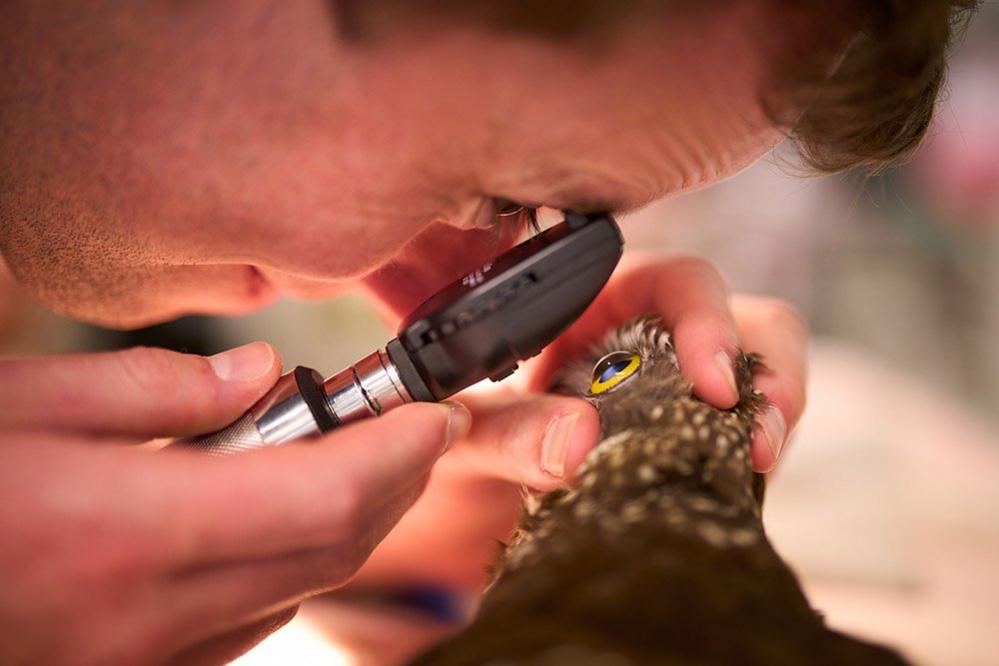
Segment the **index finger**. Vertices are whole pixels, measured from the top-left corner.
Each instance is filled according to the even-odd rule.
[[[348,426],[316,441],[289,444],[227,457],[211,457],[191,451],[171,451],[161,454],[155,478],[165,514],[163,519],[173,526],[173,560],[208,562],[233,558],[258,557],[352,540],[364,544],[370,522],[384,518],[377,511],[424,478],[449,444],[466,433],[471,422],[466,408],[455,404],[418,403],[399,407],[380,417]]]

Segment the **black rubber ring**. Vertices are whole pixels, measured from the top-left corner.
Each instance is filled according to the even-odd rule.
[[[316,370],[302,366],[297,366],[294,370],[295,379],[301,396],[310,410],[320,432],[325,433],[340,426],[340,422],[330,407],[323,388],[323,378]]]

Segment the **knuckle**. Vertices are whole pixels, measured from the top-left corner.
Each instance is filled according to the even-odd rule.
[[[140,384],[146,382],[153,381],[172,368],[167,356],[170,352],[152,347],[139,346],[113,353],[114,357],[122,371],[133,381]]]
[[[728,331],[733,328],[731,319],[726,311],[718,308],[705,308],[707,307],[688,313],[678,319],[677,324],[678,330],[681,326],[696,329],[698,335],[713,331]]]
[[[724,278],[714,264],[702,257],[695,255],[682,255],[677,257],[670,258],[663,266],[665,270],[661,274],[661,279],[667,283],[674,285],[681,283],[688,287],[699,291],[710,290],[719,290],[727,295],[727,288]]]
[[[180,354],[162,349],[147,347],[135,347],[115,353],[115,359],[126,383],[133,389],[144,395],[170,395],[176,392],[179,384],[182,384],[184,393],[189,399],[181,401],[181,405],[192,405],[202,404],[214,397],[215,391],[214,375],[207,361],[200,357]]]
[[[799,310],[787,301],[777,298],[766,297],[756,300],[757,317],[761,324],[765,326],[792,330],[800,336],[807,338],[809,334],[809,325],[807,320]]]
[[[709,291],[727,297],[729,294],[726,280],[717,266],[706,258],[696,255],[682,255],[669,261],[669,266],[672,280],[683,280],[690,286]]]
[[[692,312],[686,313],[678,318],[673,328],[674,339],[679,353],[684,354],[694,349],[703,349],[709,345],[712,349],[720,339],[724,346],[735,346],[738,339],[732,320],[727,312],[716,308],[707,308]]]

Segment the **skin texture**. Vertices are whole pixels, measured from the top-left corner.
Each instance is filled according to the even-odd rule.
[[[534,205],[627,209],[728,176],[765,152],[781,137],[764,120],[757,103],[760,66],[752,40],[753,2],[720,12],[678,16],[674,24],[638,30],[597,57],[561,44],[434,24],[381,42],[348,48],[337,44],[331,17],[320,2],[294,3],[277,11],[270,2],[93,3],[15,3],[3,35],[3,226],[2,251],[12,271],[40,300],[63,312],[98,323],[132,326],[188,312],[241,312],[258,308],[280,293],[325,296],[382,266],[416,235],[443,224],[465,229],[490,221],[485,196],[495,195]]]
[[[752,39],[777,21],[751,0],[726,3],[724,11],[683,13],[635,26],[590,48],[428,19],[377,41],[344,44],[323,2],[23,2],[8,3],[0,30],[0,250],[11,273],[39,301],[70,316],[114,326],[136,326],[191,312],[226,314],[256,310],[282,295],[319,298],[350,288],[364,289],[391,325],[436,288],[513,243],[513,231],[495,234],[490,198],[496,196],[539,206],[624,210],[721,179],[766,153],[781,135],[766,123],[757,103],[762,59]],[[259,343],[216,360],[152,351],[0,361],[0,451],[4,493],[0,530],[18,547],[0,552],[0,627],[19,639],[0,646],[0,661],[119,661],[123,658],[217,659],[247,648],[289,616],[297,601],[355,578],[356,586],[428,581],[474,591],[493,544],[513,526],[522,485],[548,490],[566,482],[597,440],[598,416],[584,400],[541,394],[554,372],[621,320],[655,311],[673,331],[681,369],[702,399],[722,409],[735,403],[731,364],[737,346],[764,354],[772,371],[756,383],[777,408],[758,427],[751,454],[757,470],[769,470],[803,408],[807,332],[792,309],[780,302],[730,295],[715,268],[694,257],[629,258],[578,324],[521,372],[525,386],[459,397],[471,415],[472,427],[439,462],[450,412],[438,406],[413,405],[322,440],[210,464],[188,451],[159,456],[115,444],[210,430],[232,420],[267,390],[281,372],[275,351]]]
[[[12,537],[0,552],[4,590],[0,598],[0,621],[6,636],[18,636],[0,647],[3,663],[149,663],[177,655],[218,654],[243,634],[238,652],[292,616],[290,609],[307,594],[342,585],[364,561],[370,551],[419,494],[437,457],[468,430],[468,411],[458,405],[413,404],[336,434],[336,446],[295,445],[228,459],[210,459],[172,451],[156,455],[128,446],[162,434],[180,435],[226,424],[272,384],[281,366],[272,348],[257,342],[242,350],[245,374],[225,380],[217,373],[233,369],[232,358],[212,360],[146,348],[114,353],[9,361],[1,366],[0,397],[11,405],[0,424],[0,462],[4,470],[5,500],[0,507],[0,531]],[[78,405],[51,399],[56,393],[80,398]],[[370,442],[381,441],[382,456],[370,456]]]

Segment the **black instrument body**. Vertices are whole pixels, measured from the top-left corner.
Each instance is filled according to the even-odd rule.
[[[518,245],[442,289],[414,310],[400,327],[397,338],[385,348],[414,400],[440,401],[485,378],[500,380],[515,370],[518,362],[536,355],[581,315],[606,283],[621,257],[624,240],[612,216],[567,213],[564,221]]]

